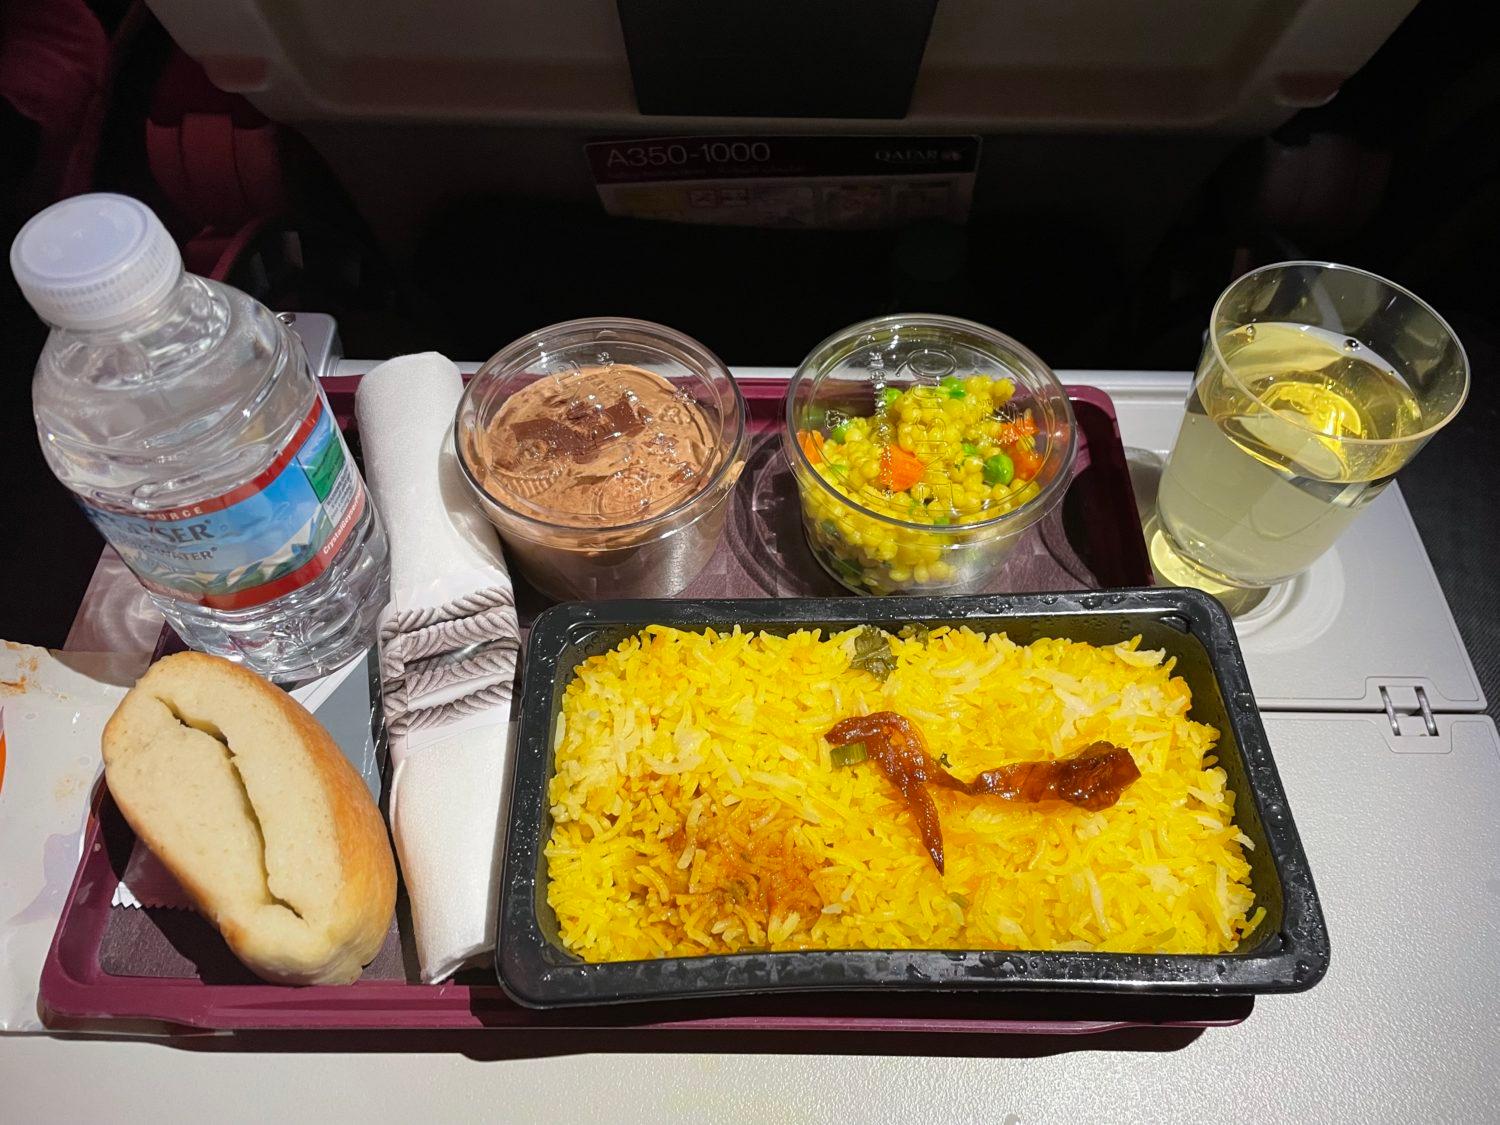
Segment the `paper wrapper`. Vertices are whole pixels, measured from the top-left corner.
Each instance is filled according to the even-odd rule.
[[[91,797],[102,766],[99,749],[101,730],[121,698],[149,662],[149,653],[113,654],[58,652],[0,641],[0,862],[5,866],[0,879],[0,1032],[43,1030],[36,1008],[38,983],[46,953],[76,871]]]

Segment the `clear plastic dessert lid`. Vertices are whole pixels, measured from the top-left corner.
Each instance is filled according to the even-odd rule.
[[[971,321],[937,315],[903,314],[866,321],[831,335],[808,355],[794,377],[787,400],[787,452],[828,492],[880,519],[911,527],[952,529],[955,524],[991,526],[1047,501],[1067,484],[1078,443],[1065,390],[1042,359],[1010,337]]]
[[[473,483],[505,509],[539,523],[572,528],[620,528],[660,520],[718,482],[744,435],[743,406],[723,363],[694,341],[664,326],[624,319],[593,319],[550,326],[518,340],[487,362],[473,378],[460,405],[455,434],[462,462]]]

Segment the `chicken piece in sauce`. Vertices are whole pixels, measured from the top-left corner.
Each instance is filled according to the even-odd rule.
[[[1095,742],[1070,759],[1015,763],[983,772],[968,784],[949,774],[929,752],[921,732],[910,720],[896,712],[884,711],[842,720],[827,732],[825,739],[835,747],[863,743],[867,755],[899,790],[916,821],[924,845],[940,874],[944,871],[944,850],[938,809],[926,787],[929,783],[972,796],[988,795],[1030,803],[1060,800],[1095,812],[1113,805],[1140,774],[1129,752],[1106,742]]]
[[[1029,802],[1060,800],[1096,812],[1115,804],[1124,790],[1141,775],[1129,751],[1100,740],[1086,747],[1071,758],[1052,761],[1015,763],[982,772],[969,785],[968,792],[974,795],[995,795],[1010,800]]]

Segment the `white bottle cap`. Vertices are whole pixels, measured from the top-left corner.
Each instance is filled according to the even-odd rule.
[[[40,317],[49,324],[66,329],[101,329],[119,326],[158,304],[177,282],[183,267],[176,244],[153,212],[141,202],[121,194],[99,193],[76,196],[56,203],[33,217],[22,227],[11,248],[10,263],[20,289]]]

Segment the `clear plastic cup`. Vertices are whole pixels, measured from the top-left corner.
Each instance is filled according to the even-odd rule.
[[[464,475],[481,509],[498,530],[512,560],[535,587],[558,600],[671,596],[688,585],[711,557],[722,532],[727,500],[744,466],[748,437],[744,402],[725,365],[701,344],[665,326],[624,318],[594,318],[551,325],[519,339],[492,357],[470,381],[457,409],[454,437]]]
[[[1471,372],[1464,349],[1448,324],[1426,303],[1397,284],[1353,267],[1324,262],[1292,261],[1264,266],[1237,279],[1221,294],[1212,311],[1206,343],[1177,438],[1165,466],[1158,498],[1158,520],[1149,544],[1153,564],[1163,579],[1245,604],[1245,591],[1259,591],[1295,577],[1328,551],[1359,514],[1464,404]]]
[[[1047,365],[1017,341],[984,325],[946,316],[913,314],[883,317],[856,324],[827,338],[803,361],[788,390],[783,441],[799,489],[805,532],[816,559],[835,579],[857,593],[971,593],[987,589],[1022,535],[1059,503],[1070,480],[1077,451],[1076,425],[1065,391]]]

